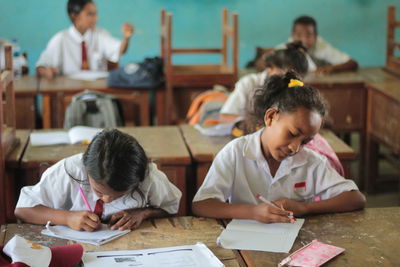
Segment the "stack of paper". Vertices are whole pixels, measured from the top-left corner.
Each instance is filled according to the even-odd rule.
[[[103,224],[100,229],[92,232],[78,231],[72,229],[66,226],[56,225],[58,226],[52,226],[51,227],[49,223],[46,225],[46,229],[42,230],[42,234],[75,241],[79,242],[92,244],[97,245],[101,245],[106,243],[130,232],[130,230],[118,231],[120,230],[110,230],[107,224]]]
[[[30,134],[30,141],[32,146],[45,146],[49,145],[70,144],[75,144],[81,142],[88,144],[94,137],[98,133],[103,129],[91,127],[83,126],[74,126],[70,130],[66,131],[60,131],[38,132],[34,132]]]
[[[196,245],[192,245],[171,247],[151,249],[139,250],[112,251],[92,252],[86,252],[82,259],[86,267],[105,266],[109,267],[116,266],[120,267],[129,266],[136,266],[151,267],[155,266],[172,267],[185,267],[189,266],[194,267],[201,267],[205,266],[214,267],[219,267],[224,266],[214,254],[202,243],[197,243]]]
[[[237,220],[235,219],[230,222],[217,239],[217,243],[224,248],[230,249],[251,250],[255,250],[273,252],[283,252],[288,253],[293,245],[298,233],[304,222],[304,219],[297,219],[295,223],[275,223],[265,224],[249,220]]]

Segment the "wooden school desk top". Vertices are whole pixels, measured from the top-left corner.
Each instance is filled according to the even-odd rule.
[[[158,126],[156,127],[123,127],[118,129],[122,131],[134,136],[143,147],[148,157],[160,163],[175,164],[183,165],[190,164],[191,161],[189,153],[177,126]],[[88,146],[79,144],[71,145],[39,146],[33,146],[29,144],[23,157],[22,164],[24,168],[36,167],[42,162],[54,163],[64,158],[75,154],[84,152],[87,147]],[[55,129],[51,130],[37,130],[34,132],[40,132],[61,131],[64,129]]]
[[[216,243],[216,239],[222,231],[222,226],[214,219],[210,219],[191,217],[173,217],[171,218],[157,219],[145,222],[137,229],[128,234],[101,246],[97,246],[88,244],[83,244],[85,251],[127,250],[143,249],[196,244],[196,242],[202,242],[228,267],[238,267],[241,259],[239,255],[231,250],[221,248]],[[1,226],[0,233],[0,244],[4,244],[16,234],[18,234],[28,239],[43,245],[48,246],[62,245],[68,243],[74,243],[72,241],[41,235],[40,232],[45,226],[41,226],[28,224],[10,224]]]
[[[8,167],[17,168],[24,153],[26,147],[28,143],[29,139],[30,130],[21,130],[17,129],[16,132],[16,136],[18,140],[17,143],[12,151],[6,158],[6,167]]]
[[[400,207],[392,207],[390,208],[369,208],[361,211],[345,213],[330,214],[305,217],[305,222],[290,252],[291,253],[295,251],[315,239],[321,242],[341,247],[345,249],[344,253],[329,261],[323,266],[338,266],[342,267],[363,266],[398,266],[400,262],[399,243],[400,245]],[[249,267],[256,266],[275,266],[289,254],[283,253],[274,253],[254,251],[240,251]]]
[[[39,84],[39,80],[36,75],[25,75],[18,79],[15,79],[14,84],[15,94],[21,95],[22,94],[27,94],[31,95],[32,94],[36,94],[38,89]]]
[[[232,136],[208,136],[204,135],[196,129],[191,125],[182,125],[178,127],[180,127],[183,136],[195,161],[200,162],[208,162],[213,160],[215,156],[228,142],[232,140]],[[327,141],[333,149],[337,155],[340,160],[353,160],[357,157],[355,151],[335,135],[331,130],[321,129],[320,133]]]

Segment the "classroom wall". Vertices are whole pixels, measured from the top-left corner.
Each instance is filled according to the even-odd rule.
[[[395,3],[400,10],[400,2],[391,0],[283,0],[185,0],[96,0],[99,13],[98,25],[108,30],[118,38],[122,37],[120,29],[122,23],[128,21],[134,24],[136,30],[128,52],[122,60],[123,64],[133,61],[141,61],[144,57],[159,55],[159,40],[160,9],[165,8],[174,14],[173,42],[176,47],[212,47],[220,45],[221,8],[225,7],[239,13],[239,25],[240,43],[239,47],[240,67],[244,66],[254,55],[256,46],[270,47],[286,41],[291,31],[291,23],[297,16],[305,14],[313,16],[318,22],[320,35],[335,46],[348,53],[359,62],[361,66],[370,66],[383,65],[385,61],[386,18],[388,5]],[[66,0],[0,0],[0,36],[9,39],[17,38],[22,49],[28,52],[30,68],[33,73],[35,63],[48,41],[56,32],[69,27],[70,22],[66,13]],[[193,62],[217,62],[220,58],[213,56],[203,56],[194,58],[179,56],[173,60],[178,63]]]

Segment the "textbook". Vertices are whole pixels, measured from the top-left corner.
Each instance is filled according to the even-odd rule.
[[[62,131],[37,132],[30,133],[30,141],[32,146],[45,146],[52,145],[67,144],[86,143],[86,144],[90,143],[93,138],[98,132],[102,131],[102,129],[84,126],[75,126],[68,130]]]
[[[177,246],[161,248],[157,248],[138,250],[105,251],[93,252],[85,252],[82,260],[85,267],[105,266],[110,267],[116,266],[117,267],[139,266],[146,267],[160,266],[165,267],[185,267],[189,266],[196,267],[201,267],[205,266],[214,267],[220,267],[224,266],[221,262],[205,244],[199,242],[194,245]]]
[[[42,230],[42,234],[55,237],[72,240],[78,242],[87,243],[99,246],[109,242],[113,240],[130,232],[130,230],[118,231],[120,230],[110,230],[107,224],[102,224],[101,228],[92,232],[78,231],[70,228],[66,226],[60,225],[50,226],[50,221],[46,225],[46,229]]]
[[[292,247],[295,240],[305,220],[297,218],[296,223],[272,223],[266,224],[251,220],[241,220],[235,219],[230,222],[217,239],[217,243],[224,248],[230,249],[249,250],[254,250],[272,252],[281,252],[288,253]]]
[[[89,81],[94,81],[98,79],[100,79],[107,78],[109,74],[108,72],[102,71],[80,70],[82,71],[80,71],[69,75],[70,78],[78,80]]]

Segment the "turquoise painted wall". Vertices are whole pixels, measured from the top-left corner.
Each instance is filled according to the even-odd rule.
[[[386,17],[388,4],[395,4],[400,9],[399,1],[379,0],[249,0],[112,0],[96,0],[99,13],[98,26],[105,28],[118,38],[122,37],[120,30],[121,24],[127,21],[133,23],[136,29],[136,33],[132,39],[129,51],[122,60],[123,64],[132,61],[141,61],[144,57],[159,55],[159,39],[160,9],[165,8],[174,14],[174,31],[173,42],[176,47],[212,47],[220,45],[221,8],[226,7],[239,13],[239,22],[240,42],[239,51],[241,68],[254,56],[255,46],[274,46],[279,43],[286,41],[290,33],[292,20],[300,15],[307,14],[313,16],[319,24],[319,33],[333,45],[348,53],[363,66],[383,65],[385,60]],[[31,73],[38,58],[48,41],[56,32],[69,27],[70,23],[66,13],[66,0],[0,0],[0,36],[8,39],[17,38],[23,50],[28,51]],[[220,58],[211,56],[205,56],[193,58],[179,56],[173,60],[178,63],[193,62],[193,60],[207,62],[217,62]]]

